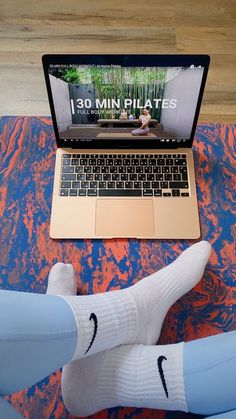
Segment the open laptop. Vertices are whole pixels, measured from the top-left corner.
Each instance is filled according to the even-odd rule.
[[[50,229],[50,237],[55,238],[148,238],[171,239],[196,239],[200,237],[200,229],[196,190],[192,145],[210,60],[209,56],[205,55],[44,55],[42,59],[57,146]]]

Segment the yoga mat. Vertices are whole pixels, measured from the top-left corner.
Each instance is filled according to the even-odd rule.
[[[37,293],[45,293],[49,271],[56,262],[72,263],[76,272],[79,294],[89,294],[124,288],[130,285],[170,263],[187,247],[194,242],[190,240],[134,240],[130,239],[108,240],[52,240],[49,236],[49,227],[56,145],[51,118],[47,117],[5,117],[0,118],[0,288]],[[191,291],[180,299],[169,311],[164,322],[159,343],[166,344],[195,339],[236,329],[235,254],[235,230],[233,224],[235,220],[235,147],[236,125],[199,123],[197,127],[194,143],[194,154],[202,239],[208,240],[213,248],[209,264],[200,283]],[[28,419],[68,419],[72,417],[66,411],[61,398],[60,382],[61,372],[57,371],[36,385],[6,398]],[[166,412],[155,410],[117,407],[92,416],[97,419],[133,418],[170,419],[201,418],[201,416],[174,412]]]

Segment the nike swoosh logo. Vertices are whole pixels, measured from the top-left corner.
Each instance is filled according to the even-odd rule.
[[[87,353],[90,349],[91,348],[97,333],[98,326],[98,322],[97,317],[95,313],[91,313],[89,318],[90,322],[92,319],[94,323],[94,329],[92,338],[89,346],[85,353],[86,355]]]
[[[164,356],[160,356],[157,360],[158,369],[160,376],[161,380],[165,393],[165,394],[168,399],[168,392],[165,379],[162,365],[163,361],[166,360],[167,362],[167,358]]]

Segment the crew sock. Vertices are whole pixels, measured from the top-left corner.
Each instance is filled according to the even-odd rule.
[[[129,345],[124,345],[68,364],[63,368],[62,379],[62,392],[63,400],[68,411],[73,415],[81,417],[88,416],[107,408],[118,406],[172,410],[187,411],[187,407],[185,395],[183,372],[183,343],[161,346]]]
[[[67,301],[74,313],[78,329],[77,346],[72,360],[85,357],[110,348],[124,344],[139,343],[152,345],[156,343],[159,337],[164,317],[172,304],[199,282],[202,276],[212,248],[208,242],[202,241],[186,249],[173,263],[138,282],[134,285],[126,289],[85,296],[61,296]]]

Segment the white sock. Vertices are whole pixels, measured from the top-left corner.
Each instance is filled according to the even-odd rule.
[[[67,364],[63,369],[62,378],[62,396],[66,407],[71,414],[79,417],[88,416],[104,409],[117,406],[150,408],[157,409],[187,411],[187,406],[185,394],[183,372],[183,343],[163,346],[125,345]]]
[[[76,295],[77,286],[73,266],[70,264],[66,264],[59,262],[53,266],[49,274],[47,290],[46,293],[52,295]]]
[[[157,272],[145,278],[127,289],[86,296],[68,296],[62,297],[68,302],[74,313],[78,328],[78,340],[73,360],[78,359],[123,344],[139,343],[148,344],[152,344],[156,343],[159,337],[162,324],[165,316],[171,305],[194,286],[198,283],[202,276],[210,254],[211,247],[209,243],[202,241],[195,244],[183,252],[173,263]]]

